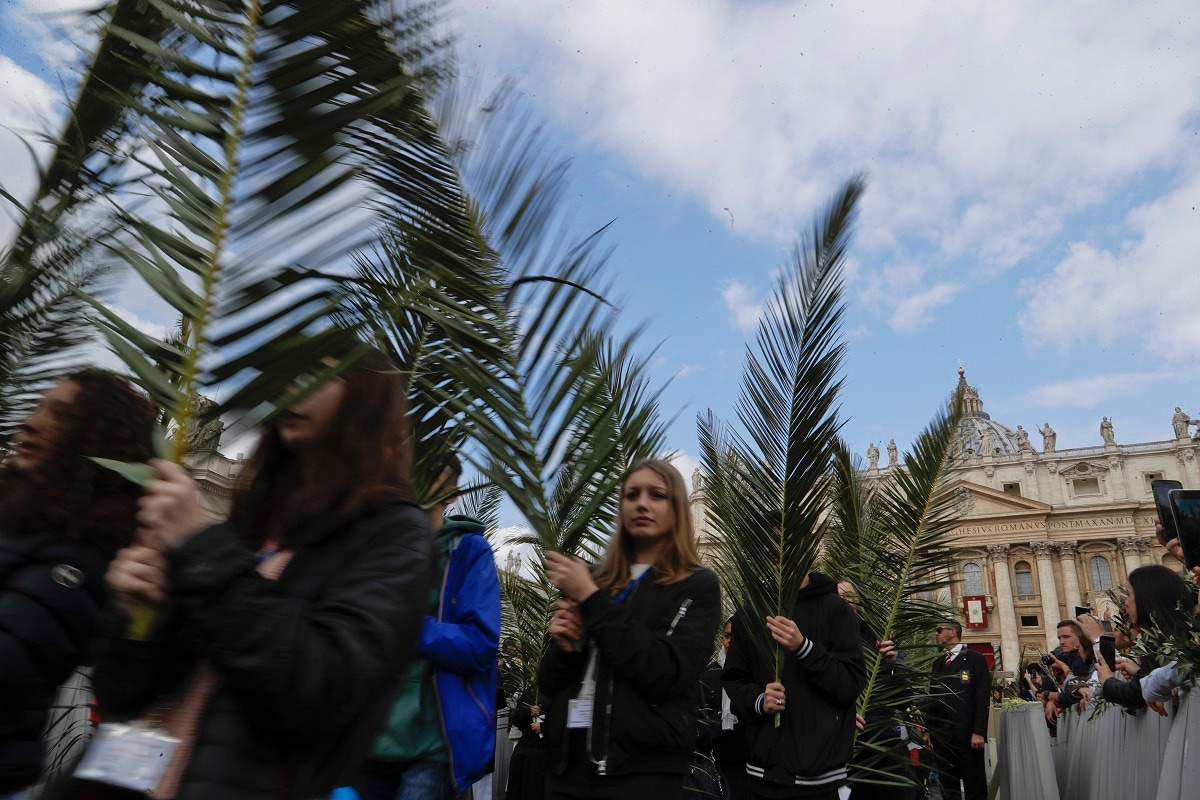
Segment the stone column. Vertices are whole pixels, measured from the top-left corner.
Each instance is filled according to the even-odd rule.
[[[1061,612],[1054,578],[1052,558],[1052,543],[1048,541],[1035,541],[1029,543],[1035,554],[1040,585],[1041,603],[1044,622],[1043,627],[1045,632],[1048,650],[1052,650],[1057,644],[1057,634],[1055,626],[1059,620]]]
[[[1136,537],[1123,537],[1116,539],[1122,554],[1125,564],[1126,576],[1127,574],[1142,565],[1138,546],[1138,541]]]
[[[1019,667],[1020,650],[1016,617],[1014,608],[1008,555],[1009,545],[989,545],[987,549],[993,568],[993,584],[996,596],[996,606],[1000,620],[1001,646],[1002,669],[1015,672]]]
[[[1064,581],[1064,603],[1071,608],[1083,605],[1078,578],[1077,564],[1076,560],[1077,544],[1070,542],[1061,542],[1056,545],[1059,553],[1060,565]]]

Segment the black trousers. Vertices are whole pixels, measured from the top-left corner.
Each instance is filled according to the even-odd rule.
[[[612,776],[605,776],[582,774],[568,770],[561,775],[547,772],[545,800],[684,800],[684,779],[683,774],[652,773]]]
[[[749,787],[749,797],[753,800],[840,800],[840,788],[836,783],[818,787],[805,787],[780,785],[757,779],[749,779],[748,783]]]
[[[987,800],[987,786],[984,755],[983,749],[974,749],[968,744],[943,745],[935,751],[939,782],[943,800]],[[960,778],[964,789],[960,792],[959,783]]]

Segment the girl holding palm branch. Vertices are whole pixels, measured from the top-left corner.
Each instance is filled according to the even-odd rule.
[[[547,800],[673,799],[683,797],[683,778],[691,760],[696,733],[699,677],[711,654],[720,618],[720,590],[716,575],[700,566],[683,478],[669,462],[647,459],[636,464],[621,483],[617,531],[601,564],[592,572],[582,561],[551,552],[546,557],[547,580],[564,594],[550,622],[551,645],[540,667],[539,688],[552,699],[545,729],[548,752]]]

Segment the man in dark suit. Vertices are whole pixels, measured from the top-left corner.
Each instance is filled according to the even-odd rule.
[[[966,800],[985,800],[987,793],[984,757],[989,708],[990,676],[985,657],[961,644],[961,624],[949,620],[936,626],[936,641],[946,650],[945,655],[936,659],[933,665],[934,692],[938,695],[930,711],[929,726],[932,734],[942,796],[946,800],[958,800],[964,796],[958,784],[962,780]]]

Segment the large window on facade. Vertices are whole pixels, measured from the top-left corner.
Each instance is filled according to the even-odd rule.
[[[1016,588],[1018,596],[1030,596],[1034,595],[1034,584],[1030,565],[1026,562],[1022,561],[1017,563],[1015,567]]]
[[[1111,590],[1113,586],[1110,566],[1108,560],[1102,556],[1097,555],[1092,557],[1089,561],[1089,573],[1093,590],[1100,591]]]
[[[967,562],[962,566],[963,586],[963,594],[968,596],[985,594],[983,580],[982,570],[979,564],[972,562]]]

